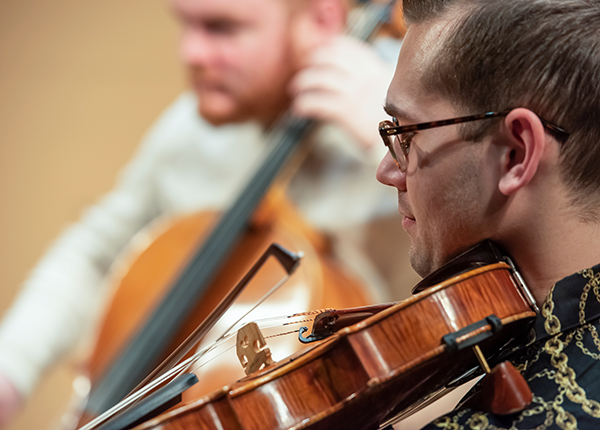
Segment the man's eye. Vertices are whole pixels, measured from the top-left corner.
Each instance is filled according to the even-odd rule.
[[[240,24],[236,22],[228,20],[214,20],[206,23],[206,28],[210,33],[217,34],[232,34],[236,32],[240,28]]]
[[[405,156],[409,156],[408,155],[410,151],[410,147],[413,139],[416,134],[417,133],[413,133],[410,132],[402,134],[400,141],[400,145],[401,149]]]
[[[416,133],[412,132],[407,132],[409,133],[404,133],[402,136],[402,142],[404,146],[406,146],[407,150],[409,148]]]

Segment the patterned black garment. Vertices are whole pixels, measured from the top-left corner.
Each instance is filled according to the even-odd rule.
[[[529,346],[510,358],[514,365],[525,377],[533,393],[533,402],[523,411],[512,415],[502,416],[469,409],[456,410],[428,425],[424,429],[481,430],[512,429],[600,429],[600,264],[591,268],[565,278],[553,286],[534,322]]]

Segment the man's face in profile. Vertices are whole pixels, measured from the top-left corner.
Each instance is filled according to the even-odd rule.
[[[490,196],[494,194],[494,182],[486,168],[482,152],[483,142],[475,144],[464,140],[459,134],[459,125],[450,125],[411,133],[406,171],[400,171],[389,153],[381,162],[377,175],[378,181],[396,188],[398,192],[398,210],[403,217],[402,224],[411,241],[410,258],[412,266],[419,275],[426,276],[469,247],[490,236],[490,229],[487,212]],[[429,90],[422,82],[423,75],[444,39],[447,21],[439,21],[411,25],[402,46],[395,75],[389,87],[386,104],[386,110],[399,126],[442,120],[461,116],[452,102]]]

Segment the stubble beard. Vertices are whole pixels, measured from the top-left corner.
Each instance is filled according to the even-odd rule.
[[[287,110],[291,103],[291,98],[288,93],[287,87],[298,66],[298,59],[294,57],[291,49],[284,49],[285,57],[280,60],[278,69],[273,70],[270,75],[258,81],[243,82],[247,78],[243,76],[225,78],[225,80],[216,72],[210,72],[201,68],[191,69],[190,73],[193,81],[203,82],[205,79],[214,84],[214,88],[208,91],[196,88],[195,92],[199,101],[198,110],[201,116],[213,125],[219,125],[254,120],[268,127]],[[214,73],[212,78],[207,74]]]
[[[431,261],[427,258],[423,252],[419,252],[412,243],[409,249],[409,259],[411,266],[416,273],[420,276],[424,278],[434,271],[431,268]]]
[[[263,124],[267,125],[273,122],[280,114],[286,110],[290,103],[289,97],[282,97],[274,98],[262,97],[264,103],[256,102],[262,98],[258,97],[251,100],[241,100],[230,94],[225,94],[222,96],[228,98],[226,106],[219,106],[209,97],[205,97],[197,93],[199,101],[198,111],[203,118],[213,125],[217,126],[230,123],[236,123],[248,121],[257,121]]]
[[[439,202],[436,208],[431,209],[428,218],[436,217],[443,224],[443,228],[437,228],[433,234],[427,234],[428,232],[419,231],[420,235],[425,233],[425,237],[411,238],[411,245],[409,251],[409,259],[412,267],[421,277],[426,277],[479,241],[485,239],[485,225],[479,222],[482,212],[480,195],[484,191],[481,185],[479,167],[475,161],[466,161],[453,181],[448,181],[449,186],[445,187],[441,190]],[[450,214],[442,220],[441,214]]]

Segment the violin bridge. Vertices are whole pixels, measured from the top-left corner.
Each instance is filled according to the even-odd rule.
[[[257,324],[252,321],[241,328],[237,333],[236,346],[236,353],[246,375],[249,375],[257,371],[274,363],[271,357],[270,349],[266,346],[266,342]]]

